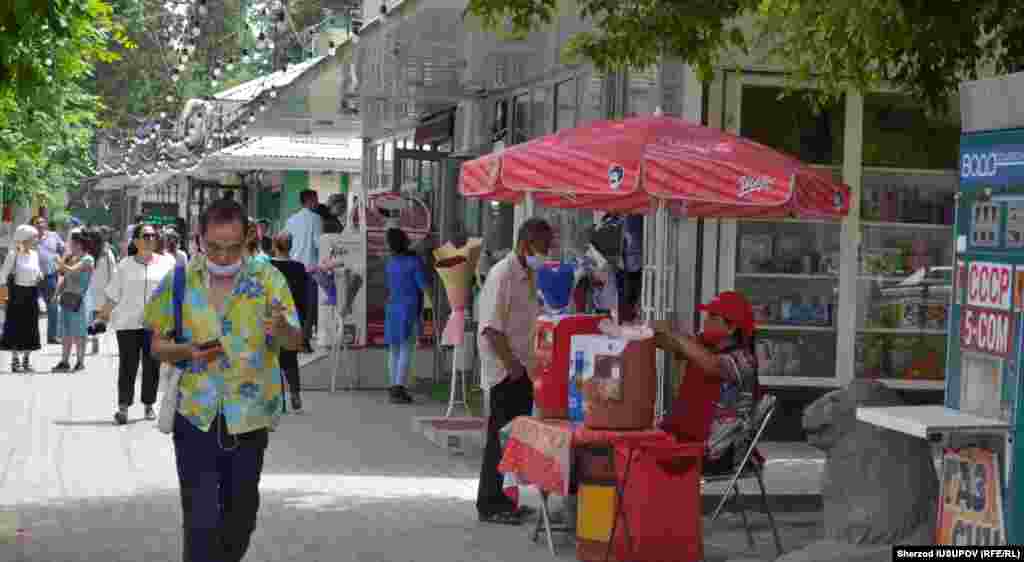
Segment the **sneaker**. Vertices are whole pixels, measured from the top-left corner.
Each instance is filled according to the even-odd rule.
[[[63,373],[70,372],[71,368],[68,362],[64,361],[60,361],[52,370],[52,372],[57,373]]]
[[[299,395],[293,393],[291,396],[291,404],[292,410],[296,413],[302,413],[302,401]]]
[[[26,356],[23,360],[21,365],[22,371],[27,373],[34,372],[34,370],[29,361],[29,358]]]
[[[78,361],[72,370],[76,372],[85,370],[84,363],[85,362],[80,361],[79,362]]]
[[[119,410],[114,416],[115,423],[118,425],[127,425],[127,410]]]
[[[60,344],[60,340],[56,338],[48,338],[47,340],[47,344],[50,345],[58,345]]]
[[[411,397],[403,386],[397,386],[393,388],[390,401],[394,404],[409,404],[413,403],[413,398]]]
[[[21,364],[17,358],[18,357],[13,357],[11,364],[11,373],[17,373],[21,372],[22,368]]]
[[[145,408],[145,419],[151,421],[156,419],[156,413],[152,405],[146,405]]]

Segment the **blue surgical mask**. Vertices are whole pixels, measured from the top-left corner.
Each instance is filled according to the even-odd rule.
[[[536,271],[542,268],[545,261],[545,258],[541,256],[531,255],[525,257],[527,267],[532,270]]]
[[[228,277],[236,275],[240,270],[242,266],[242,260],[240,259],[233,264],[225,265],[220,265],[208,260],[207,263],[207,268],[211,275],[219,277]]]

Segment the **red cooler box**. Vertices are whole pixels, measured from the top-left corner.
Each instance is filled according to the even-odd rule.
[[[601,320],[609,318],[605,315],[568,314],[564,315],[544,315],[538,318],[533,351],[535,363],[534,382],[534,401],[539,418],[568,419],[568,384],[570,364],[570,348],[573,335],[600,334],[598,327]]]

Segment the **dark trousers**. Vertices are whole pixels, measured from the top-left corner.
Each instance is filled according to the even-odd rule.
[[[294,395],[299,395],[301,390],[297,357],[298,352],[289,350],[281,350],[279,356],[279,363],[288,385],[288,391]]]
[[[307,276],[306,311],[302,320],[304,339],[307,345],[311,345],[314,328],[317,320],[319,303],[319,287],[312,275]]]
[[[490,390],[487,435],[479,481],[477,504],[478,513],[484,517],[513,508],[513,503],[503,492],[503,476],[497,471],[502,455],[499,431],[512,420],[517,417],[531,414],[533,406],[533,386],[530,379],[525,376],[515,381],[505,379]]]
[[[128,407],[133,404],[136,378],[141,360],[142,366],[142,383],[141,402],[146,405],[151,405],[155,404],[159,380],[159,362],[152,357],[143,353],[143,346],[145,331],[141,329],[135,330],[118,330],[116,334],[119,352],[118,395],[118,405],[122,407]]]
[[[58,280],[58,275],[55,273],[47,275],[40,285],[45,303],[47,318],[47,341],[52,341],[58,336],[60,321],[60,308],[54,297]]]
[[[184,532],[183,562],[241,562],[249,546],[251,535],[255,528],[260,500],[258,489],[268,437],[266,429],[235,436],[227,434],[223,418],[220,414],[208,432],[202,431],[178,413],[175,420],[173,436],[181,494]]]

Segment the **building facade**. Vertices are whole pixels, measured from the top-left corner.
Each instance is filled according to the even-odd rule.
[[[694,304],[728,288],[745,292],[758,309],[764,384],[773,387],[819,391],[859,378],[874,378],[927,400],[943,390],[948,289],[945,275],[952,259],[952,223],[960,125],[957,113],[937,118],[897,91],[854,93],[818,112],[800,94],[781,98],[787,79],[779,68],[761,62],[757,53],[717,71],[714,82],[701,85],[687,66],[667,60],[646,71],[604,74],[587,65],[568,65],[558,56],[570,35],[585,28],[570,1],[550,28],[516,40],[499,38],[460,19],[464,1],[440,0],[394,3],[366,0],[357,53],[364,142],[363,181],[368,190],[418,191],[434,205],[442,241],[459,230],[486,237],[489,249],[511,247],[515,211],[502,205],[461,200],[456,193],[459,161],[593,120],[662,111],[744,136],[798,157],[847,183],[856,195],[848,218],[840,222],[685,220],[679,229],[676,313],[685,324],[694,320]],[[568,230],[588,225],[594,215],[535,209]]]

